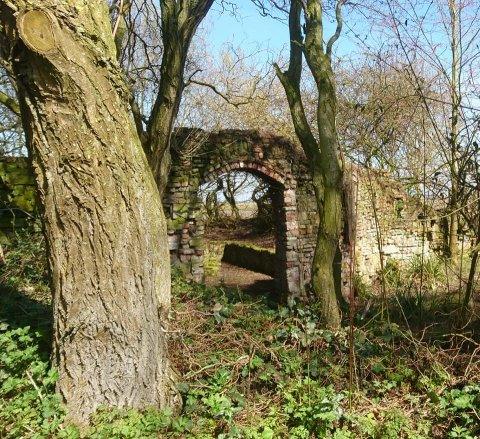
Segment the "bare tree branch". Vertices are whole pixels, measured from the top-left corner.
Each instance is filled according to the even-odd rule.
[[[7,108],[11,111],[18,116],[20,116],[20,108],[18,103],[12,98],[6,94],[1,91],[0,92],[0,104],[4,105]]]
[[[186,83],[186,85],[193,84],[194,84],[206,87],[210,89],[216,94],[226,101],[229,104],[237,108],[242,105],[246,105],[250,103],[250,99],[249,98],[245,98],[245,100],[240,102],[235,102],[227,95],[223,93],[217,88],[212,84],[190,78]]]
[[[327,44],[326,50],[326,54],[330,59],[332,50],[333,44],[337,41],[340,36],[342,30],[343,22],[342,16],[341,13],[341,9],[345,1],[346,0],[339,0],[337,1],[336,10],[336,17],[337,25],[335,33],[332,36],[329,40]]]

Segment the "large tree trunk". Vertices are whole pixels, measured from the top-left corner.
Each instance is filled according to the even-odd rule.
[[[90,414],[101,404],[125,407],[165,406],[170,398],[167,355],[164,330],[170,301],[170,276],[165,224],[158,192],[129,113],[127,92],[117,65],[106,3],[102,1],[70,0],[0,0],[0,35],[4,56],[12,63],[19,90],[22,117],[33,164],[44,221],[53,291],[54,333],[53,361],[59,372],[58,390],[67,406],[69,419],[81,424],[86,423]]]

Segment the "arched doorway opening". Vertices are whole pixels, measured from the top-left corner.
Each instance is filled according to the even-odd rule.
[[[272,191],[272,204],[276,210],[272,216],[275,227],[274,279],[276,297],[281,300],[303,294],[305,283],[309,281],[311,261],[314,245],[312,239],[315,233],[316,213],[310,211],[314,198],[308,172],[308,166],[302,153],[291,142],[279,137],[251,132],[224,131],[217,133],[206,133],[200,130],[183,129],[176,131],[169,182],[163,197],[168,227],[168,236],[171,259],[174,265],[180,267],[186,276],[201,282],[205,280],[205,219],[202,210],[202,200],[198,193],[199,187],[222,176],[237,172],[253,175],[267,184]]]
[[[204,236],[204,267],[205,281],[207,285],[216,285],[223,284],[229,287],[237,287],[245,291],[268,293],[285,291],[286,249],[287,236],[285,227],[284,185],[253,168],[240,169],[224,173],[220,170],[207,176],[206,181],[198,187],[198,196],[202,209],[205,227]]]

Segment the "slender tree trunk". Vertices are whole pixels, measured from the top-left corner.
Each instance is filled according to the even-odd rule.
[[[226,200],[229,204],[236,223],[237,223],[241,220],[240,214],[235,198],[235,182],[228,176],[224,184],[222,180],[222,189],[223,195]],[[226,184],[226,187],[223,185]]]
[[[146,152],[148,156],[151,168],[161,194],[162,194],[166,186],[171,162],[170,147],[171,134],[178,112],[184,85],[183,82],[183,73],[188,47],[183,47],[179,39],[174,37],[178,32],[174,31],[175,27],[171,25],[163,32],[169,34],[168,38],[164,37],[164,42],[168,43],[168,51],[165,47],[161,70],[161,77],[159,87],[159,92],[152,113],[152,118],[149,124],[148,131],[148,146]]]
[[[341,320],[336,296],[342,297],[335,285],[335,274],[339,275],[334,266],[336,253],[341,235],[343,218],[342,212],[343,164],[339,156],[337,134],[335,122],[336,118],[336,95],[335,80],[330,61],[326,55],[320,53],[311,53],[306,57],[315,79],[319,94],[318,98],[317,117],[319,136],[319,145],[321,153],[321,159],[314,171],[314,181],[318,180],[318,175],[322,176],[321,190],[316,190],[317,201],[320,217],[320,222],[315,255],[321,250],[324,256],[317,259],[313,268],[314,272],[317,264],[326,277],[323,282],[313,287],[317,291],[322,291],[322,297],[324,313],[328,314],[327,320],[332,327],[340,326]]]
[[[472,306],[473,302],[473,294],[477,264],[478,266],[479,252],[478,247],[480,246],[480,242],[477,237],[475,248],[472,253],[472,257],[470,265],[468,280],[466,286],[465,294],[463,302],[463,310],[465,313],[465,310]]]
[[[169,263],[164,216],[158,192],[130,115],[127,92],[117,65],[106,3],[100,1],[64,0],[0,0],[0,14],[2,55],[12,63],[19,90],[22,118],[31,155],[45,227],[53,295],[54,322],[52,363],[59,369],[58,390],[67,407],[69,419],[80,424],[87,424],[89,415],[101,404],[123,407],[165,406],[170,401],[169,370],[164,331],[170,300]]]
[[[473,305],[473,296],[475,280],[475,275],[476,275],[479,256],[480,238],[480,218],[477,218],[476,236],[474,250],[473,248],[469,272],[468,280],[466,286],[465,294],[463,302],[463,314],[465,314],[466,310]],[[478,207],[480,213],[480,201]]]
[[[317,204],[320,208],[320,222],[312,267],[312,285],[321,306],[322,314],[326,322],[332,327],[339,327],[341,323],[335,280],[336,271],[334,265],[335,258],[340,237],[340,233],[335,230],[334,224],[337,220],[336,216],[341,212],[341,193],[339,201],[335,189],[328,188],[323,190],[315,185],[316,191]],[[323,192],[322,196],[318,195]]]
[[[449,229],[449,256],[455,256],[458,252],[458,213],[456,212],[458,201],[458,179],[459,175],[457,153],[458,155],[459,121],[460,113],[459,72],[460,66],[458,56],[458,32],[457,25],[458,21],[456,0],[449,0],[449,8],[451,23],[451,50],[452,60],[451,95],[451,136],[450,140],[451,144],[451,157],[450,170],[451,176],[450,201],[450,208],[452,212],[450,216]]]
[[[147,128],[147,141],[145,148],[149,161],[161,195],[162,195],[166,186],[171,162],[170,149],[171,134],[177,117],[184,86],[184,74],[188,51],[194,34],[198,26],[208,12],[214,0],[162,0],[160,4],[161,8],[162,38],[164,49],[162,60],[159,90]]]
[[[309,161],[319,216],[319,224],[316,247],[312,267],[312,287],[320,305],[322,316],[328,326],[339,327],[341,322],[340,313],[336,295],[334,262],[337,248],[339,244],[342,228],[342,213],[343,163],[339,155],[336,125],[336,95],[335,80],[330,60],[332,46],[340,34],[342,24],[340,11],[343,1],[338,0],[336,9],[337,29],[324,48],[323,31],[322,0],[309,0],[305,3],[298,0],[292,0],[289,15],[290,47],[290,58],[288,70],[283,73],[276,65],[276,72],[285,90],[295,130]],[[305,114],[300,89],[303,55],[305,59],[315,81],[318,93],[317,114],[318,140],[314,135]],[[305,21],[305,43],[303,39],[301,22],[302,10]]]

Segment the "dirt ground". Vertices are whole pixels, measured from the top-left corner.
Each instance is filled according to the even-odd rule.
[[[267,248],[267,249],[275,247],[275,236],[273,231],[265,233],[258,233],[252,228],[248,221],[243,221],[234,228],[210,227],[207,228],[204,236],[206,240],[213,241],[223,240],[245,242],[251,243],[259,247]]]
[[[242,291],[256,293],[272,293],[274,290],[274,279],[267,275],[255,272],[239,267],[223,262],[220,270],[217,276],[213,277],[207,277],[205,281],[207,286],[219,286],[224,285],[228,287],[241,289]]]
[[[224,285],[228,287],[237,288],[247,292],[262,293],[269,293],[274,291],[274,281],[272,277],[264,274],[255,272],[226,263],[222,262],[221,268],[218,274],[213,277],[207,277],[205,281],[208,286],[217,286]],[[234,228],[211,227],[206,230],[204,239],[212,241],[226,240],[230,241],[247,242],[259,247],[268,248],[275,248],[275,237],[273,231],[266,233],[257,233],[251,226],[248,221],[243,221]]]

